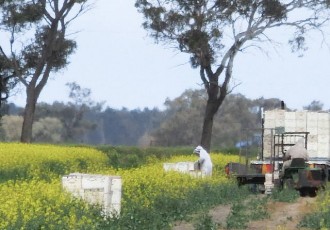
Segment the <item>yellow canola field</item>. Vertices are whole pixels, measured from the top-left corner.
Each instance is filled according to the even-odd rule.
[[[155,198],[159,197],[161,194],[176,198],[183,199],[189,191],[196,189],[202,184],[207,183],[211,185],[228,183],[229,181],[224,172],[224,168],[227,163],[233,161],[238,161],[238,156],[233,155],[211,154],[214,169],[212,177],[200,178],[196,178],[189,175],[173,171],[167,172],[163,171],[163,162],[155,162],[154,160],[150,163],[141,167],[127,170],[120,170],[116,171],[112,170],[99,171],[100,174],[120,175],[122,177],[124,194],[123,205],[125,206],[128,201],[133,202],[142,206],[147,207],[151,206]],[[168,163],[183,162],[195,162],[198,158],[192,154],[193,155],[177,156],[165,161]]]
[[[27,226],[33,228],[35,223],[43,223],[37,227],[43,229],[57,229],[62,226],[69,229],[78,229],[82,227],[92,229],[96,220],[94,211],[86,204],[78,200],[71,198],[69,194],[63,192],[61,185],[60,177],[56,176],[50,177],[52,180],[43,180],[38,177],[37,173],[46,173],[39,170],[38,166],[50,161],[69,165],[70,172],[76,172],[79,168],[79,162],[84,161],[86,172],[90,173],[121,176],[123,181],[123,187],[122,206],[133,204],[148,208],[153,204],[154,199],[163,195],[180,198],[184,198],[187,193],[202,184],[210,184],[229,183],[224,173],[224,166],[229,162],[238,160],[237,156],[218,154],[210,154],[214,165],[213,177],[208,178],[198,179],[185,174],[174,172],[169,172],[165,173],[163,169],[163,162],[150,158],[150,163],[138,168],[124,170],[124,169],[115,170],[106,165],[108,161],[107,157],[102,153],[91,148],[54,146],[48,145],[6,144],[1,143],[0,146],[0,165],[1,169],[21,166],[32,165],[35,177],[27,180],[10,180],[0,183],[0,229],[8,229],[8,227],[16,229],[26,229]],[[192,154],[184,156],[174,157],[165,162],[173,162],[194,161],[198,158]]]
[[[77,170],[83,168],[87,171],[91,171],[96,170],[101,167],[104,167],[107,161],[107,157],[102,153],[92,148],[74,147],[69,147],[49,145],[40,145],[17,143],[0,143],[0,170],[5,171],[10,171],[16,168],[28,170],[32,173],[31,170],[40,170],[40,165],[44,164],[49,167],[53,166],[55,167],[60,165],[64,167],[64,169]]]
[[[0,209],[0,229],[59,229],[62,225],[64,229],[81,229],[85,226],[92,223],[94,219],[90,218],[91,208],[85,203],[78,200],[73,200],[68,194],[64,193],[58,180],[54,180],[50,182],[46,182],[41,180],[33,180],[29,181],[10,181],[0,184],[0,200],[1,204]]]
[[[11,167],[17,165],[22,165],[34,163],[38,164],[43,161],[50,160],[55,160],[63,162],[74,161],[78,159],[87,160],[91,163],[95,163],[99,164],[107,161],[107,157],[102,153],[92,148],[80,147],[57,146],[51,145],[44,145],[17,143],[0,143],[0,167],[4,167],[6,166]]]

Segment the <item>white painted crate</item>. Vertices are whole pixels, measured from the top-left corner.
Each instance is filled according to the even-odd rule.
[[[62,185],[64,189],[72,194],[77,198],[81,198],[87,202],[94,205],[101,205],[103,209],[103,215],[106,215],[112,217],[120,214],[121,204],[122,181],[120,176],[113,176],[94,174],[71,173],[62,177]]]
[[[266,173],[265,176],[265,180],[264,184],[265,190],[265,194],[271,194],[274,187],[273,178],[273,174],[269,173]]]
[[[164,171],[172,171],[170,170],[177,171],[183,173],[185,173],[195,177],[203,177],[206,175],[201,171],[196,169],[195,166],[195,162],[178,162],[174,163],[164,163],[163,166]]]

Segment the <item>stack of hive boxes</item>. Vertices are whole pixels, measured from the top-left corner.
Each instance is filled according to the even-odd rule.
[[[121,177],[117,176],[109,176],[105,175],[91,174],[72,173],[62,177],[62,185],[66,191],[70,192],[76,197],[81,198],[87,202],[94,205],[98,205],[102,206],[103,210],[103,214],[112,217],[120,214],[121,204],[121,200],[122,182]]]
[[[274,188],[273,178],[273,174],[269,173],[266,173],[265,176],[265,180],[264,184],[265,188],[265,194],[270,194],[272,193],[272,189]]]
[[[264,126],[265,130],[264,137],[264,157],[270,157],[272,149],[271,131],[273,134],[283,132],[309,132],[308,136],[307,149],[309,153],[309,158],[330,158],[330,114],[323,112],[297,111],[290,112],[283,110],[273,110],[269,111],[264,111]],[[290,143],[294,144],[298,140],[299,136],[295,139],[289,140],[285,140],[286,143]]]

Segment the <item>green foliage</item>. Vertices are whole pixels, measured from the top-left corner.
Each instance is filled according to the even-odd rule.
[[[155,138],[155,142],[162,146],[193,145],[200,142],[200,138],[202,131],[202,125],[205,107],[206,93],[202,90],[186,90],[182,95],[172,101],[168,100],[166,103],[167,109],[166,118],[159,128],[155,130],[152,134]],[[262,127],[261,126],[260,111],[260,106],[269,105],[268,101],[264,99],[260,99],[257,101],[252,101],[239,94],[228,95],[215,117],[213,125],[212,140],[212,151],[215,149],[227,149],[227,151],[235,150],[234,147],[236,143],[242,140],[242,130],[250,130]],[[273,100],[277,102],[277,109],[280,104],[280,100]],[[251,136],[253,134],[251,130],[250,132]]]
[[[300,197],[299,192],[294,189],[286,188],[282,189],[275,189],[272,191],[271,198],[276,201],[283,202],[294,202]]]
[[[55,176],[59,176],[64,175],[69,171],[69,165],[64,162],[62,162],[54,160],[49,160],[47,161],[43,161],[39,166],[40,174],[40,178],[45,180],[49,180]]]
[[[1,118],[1,127],[3,130],[3,136],[2,140],[6,141],[10,141],[14,142],[15,141],[19,141],[21,133],[21,129],[23,122],[23,117],[14,115],[6,115]]]
[[[267,18],[274,18],[275,21],[280,21],[286,18],[286,6],[279,1],[277,0],[264,0],[262,4],[263,8],[263,10],[262,14]]]
[[[20,4],[16,1],[4,1],[4,4],[0,4],[1,7],[7,12],[6,16],[4,20],[4,25],[8,26],[9,27],[13,26],[20,27],[27,27],[29,23],[34,23],[42,19],[43,13],[43,5],[40,3],[36,4],[34,3],[30,3]]]
[[[330,212],[330,208],[329,204],[330,200],[330,197],[329,182],[325,190],[319,190],[317,195],[316,202],[313,207],[312,212],[309,213],[303,217],[298,226],[298,227],[302,228],[317,229],[330,229],[330,218],[329,220]]]
[[[159,128],[152,132],[152,136],[154,137],[157,144],[161,146],[192,146],[197,145],[200,141],[200,136],[202,131],[202,127],[203,117],[205,106],[205,102],[204,93],[199,90],[186,90],[181,96],[173,100],[174,101],[167,100],[165,104],[167,108],[166,118]]]
[[[160,111],[156,109],[133,110],[129,111],[127,109],[117,110],[108,108],[104,111],[99,110],[102,106],[96,103],[92,105],[88,98],[82,98],[89,106],[85,107],[85,112],[79,114],[79,108],[73,103],[54,102],[53,104],[42,103],[38,103],[35,115],[35,121],[34,125],[40,135],[38,141],[56,143],[60,138],[68,143],[107,144],[119,146],[123,145],[134,146],[189,146],[192,148],[200,142],[201,126],[204,110],[205,96],[203,92],[199,90],[188,90],[174,100],[167,100],[166,105],[167,107],[165,111]],[[242,139],[242,129],[261,127],[260,120],[260,107],[267,109],[279,108],[281,100],[277,99],[266,99],[262,98],[255,100],[251,100],[239,94],[227,95],[227,97],[214,121],[213,143],[211,149],[212,152],[232,153],[235,154],[240,150],[234,147],[236,143]],[[21,131],[22,117],[3,116],[3,127],[6,141],[19,140]],[[61,136],[59,136],[60,125],[53,122],[49,124],[53,127],[44,127],[49,118],[57,118],[62,122]],[[16,110],[16,114],[21,114],[17,107],[11,104],[9,109],[11,113]],[[54,132],[50,131],[54,128]]]
[[[92,131],[96,128],[97,120],[100,120],[96,117],[91,118],[86,117],[91,110],[96,116],[102,107],[99,104],[92,102],[88,94],[80,95],[85,91],[90,89],[80,89],[79,85],[75,84],[74,86],[79,88],[79,90],[75,89],[69,93],[74,101],[67,104],[60,102],[54,102],[52,105],[44,103],[38,103],[35,118],[36,121],[33,128],[35,141],[41,141],[53,143],[59,143],[58,139],[63,140],[67,143],[81,143],[85,134]],[[50,119],[57,119],[57,122],[53,121],[43,129],[40,128],[45,125],[45,121]],[[49,130],[54,130],[50,134]],[[37,136],[38,132],[41,138]],[[77,98],[73,97],[77,96]]]
[[[212,148],[212,153],[219,153],[231,155],[239,155],[239,148],[233,147],[230,147],[226,148]]]
[[[0,183],[2,183],[9,180],[16,180],[20,179],[25,178],[25,179],[30,178],[29,171],[29,166],[25,165],[16,165],[18,166],[13,166],[9,168],[0,168]]]
[[[253,196],[249,196],[246,201],[234,203],[230,215],[228,216],[226,224],[228,229],[245,229],[250,221],[253,220],[258,220],[266,218],[270,217],[269,216],[269,214],[266,209],[266,204],[268,200],[267,197],[260,198]]]
[[[146,108],[142,110],[137,109],[130,111],[124,108],[122,110],[118,110],[107,108],[104,112],[100,113],[97,119],[91,117],[91,119],[100,121],[98,123],[98,127],[103,127],[100,134],[99,133],[100,137],[97,143],[98,144],[124,145],[133,146],[137,145],[141,139],[144,135],[148,137],[150,132],[159,127],[160,123],[163,119],[164,113],[155,108],[151,110]],[[143,144],[143,146],[148,146],[152,144],[152,138],[147,138]],[[100,138],[103,142],[99,142]]]
[[[249,192],[244,189],[239,189],[236,184],[232,183],[232,184],[212,186],[207,185],[207,184],[192,191],[183,199],[174,198],[165,194],[156,198],[154,205],[147,209],[143,208],[140,206],[130,206],[125,208],[119,219],[109,219],[107,223],[103,223],[103,228],[118,229],[171,229],[172,223],[177,220],[187,220],[191,218],[190,215],[193,213],[200,213],[198,218],[195,221],[197,229],[214,229],[209,227],[214,227],[217,225],[206,215],[202,213],[213,206],[220,204],[227,204],[233,202],[241,202]]]
[[[47,143],[45,142],[55,143],[59,143],[62,141],[63,125],[59,119],[54,117],[46,117],[38,120],[39,121],[34,122],[33,129],[33,140],[36,142],[40,142]]]
[[[216,230],[218,226],[216,223],[214,223],[211,216],[207,214],[201,214],[194,225],[195,229],[196,230]]]
[[[322,102],[315,100],[314,100],[308,105],[303,107],[304,110],[312,111],[316,111],[316,112],[324,110],[323,109],[324,104]]]
[[[227,228],[232,229],[232,228],[241,229],[246,228],[249,220],[246,214],[246,209],[244,205],[237,203],[235,204],[234,204],[232,208],[231,213],[227,219],[226,224],[227,224]]]
[[[157,147],[143,148],[124,146],[115,146],[101,145],[94,147],[98,150],[102,151],[108,156],[109,160],[109,165],[115,168],[133,168],[138,167],[148,162],[152,158],[150,157],[160,160],[166,159],[172,156],[186,154],[192,154],[192,148],[184,147],[169,148],[161,147]]]
[[[20,180],[22,179],[29,180],[33,178],[39,178],[43,180],[47,180],[48,181],[53,178],[57,178],[62,175],[70,173],[73,167],[77,171],[85,172],[88,168],[88,163],[85,159],[81,159],[77,158],[77,159],[65,162],[56,160],[45,160],[40,162],[36,165],[32,162],[22,165],[13,166],[9,168],[0,168],[0,183],[10,180]]]
[[[318,210],[315,210],[315,212],[311,213],[306,216],[303,217],[298,226],[298,227],[302,228],[315,229],[330,229],[330,218],[329,220],[330,213],[330,209],[326,210],[328,211],[322,212],[318,212]]]

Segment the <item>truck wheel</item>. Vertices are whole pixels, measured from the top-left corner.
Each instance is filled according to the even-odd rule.
[[[279,189],[282,190],[284,189],[284,180],[282,179],[280,179],[279,185]]]
[[[309,195],[309,191],[305,191],[307,190],[303,188],[299,190],[300,196],[303,197],[307,197],[305,196]]]
[[[242,186],[243,184],[243,178],[237,177],[237,183],[238,187]]]
[[[317,188],[311,188],[309,191],[309,196],[312,197],[316,197],[317,194],[316,189]]]

